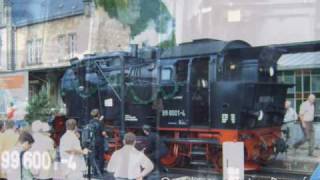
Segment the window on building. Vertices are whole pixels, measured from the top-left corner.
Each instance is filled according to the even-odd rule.
[[[57,39],[59,51],[58,49],[58,60],[61,61],[69,59],[74,57],[77,50],[77,34],[75,33],[70,33],[66,35],[65,34],[59,35]]]
[[[59,35],[57,40],[58,42],[58,60],[60,61],[65,59],[66,53],[66,42],[65,35]]]
[[[42,44],[42,39],[38,39],[36,40],[35,41],[35,49],[36,53],[35,54],[35,63],[37,64],[41,63],[42,52],[42,48],[43,42]]]
[[[281,72],[280,74],[279,81],[290,84],[294,84],[295,86],[294,88],[290,88],[288,91],[287,100],[288,98],[291,102],[292,100],[292,105],[296,110],[298,113],[301,103],[306,100],[310,93],[312,93],[316,95],[316,97],[320,97],[320,71],[318,70],[300,70],[298,71],[289,71]],[[320,104],[320,99],[318,100],[317,98],[316,107],[316,116],[320,116],[320,106],[317,104]]]
[[[27,64],[30,65],[39,64],[41,63],[42,55],[42,49],[43,43],[42,39],[35,39],[33,40],[28,40],[27,43]]]
[[[28,42],[27,40],[27,64],[32,64],[33,60],[33,41],[29,40]]]
[[[281,80],[283,82],[287,84],[295,84],[295,76],[294,72],[284,72],[282,77]],[[295,86],[293,87],[288,89],[288,94],[294,94],[295,92]]]
[[[72,33],[68,34],[68,54],[69,58],[73,58],[75,56],[76,50],[77,41],[77,37],[76,33]]]

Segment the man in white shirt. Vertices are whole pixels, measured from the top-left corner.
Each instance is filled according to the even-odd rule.
[[[85,161],[83,155],[84,155],[88,154],[89,150],[87,149],[82,149],[80,143],[80,141],[76,133],[76,120],[72,119],[70,119],[66,121],[66,128],[67,130],[60,140],[60,146],[61,164],[63,171],[65,180],[79,180],[83,179],[83,173],[86,169],[86,166]]]
[[[314,104],[316,99],[315,95],[311,94],[310,94],[307,100],[301,104],[299,113],[299,117],[300,119],[302,130],[303,128],[304,136],[301,140],[294,144],[294,148],[296,149],[306,142],[308,142],[309,146],[308,147],[308,154],[309,156],[313,156],[314,144],[314,133],[313,122],[314,118],[315,110]]]
[[[118,150],[113,153],[107,167],[108,172],[114,173],[113,176],[114,176],[116,180],[141,180],[148,174],[153,170],[154,166],[150,159],[142,152],[138,151],[135,147],[136,140],[136,136],[132,133],[126,133],[123,140],[124,146],[120,149]]]

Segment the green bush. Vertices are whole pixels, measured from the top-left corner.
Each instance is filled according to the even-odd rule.
[[[35,95],[30,99],[29,100],[26,110],[27,114],[26,116],[26,120],[30,123],[31,123],[36,120],[47,121],[50,115],[52,110],[54,107],[50,102],[49,96],[48,96],[46,88],[42,88],[39,93]]]

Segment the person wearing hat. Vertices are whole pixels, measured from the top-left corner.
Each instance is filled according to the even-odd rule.
[[[49,165],[49,167],[45,167],[41,166],[37,167],[33,167],[32,172],[34,175],[34,179],[37,180],[52,180],[53,178],[53,164],[55,156],[54,142],[49,136],[50,127],[49,127],[48,123],[42,122],[39,120],[37,120],[32,123],[31,130],[32,128],[32,134],[35,141],[31,149],[30,148],[31,155],[38,155],[38,154],[44,159],[40,159],[42,160],[42,164]],[[45,160],[50,162],[44,162]]]
[[[168,149],[165,143],[162,141],[157,133],[152,131],[151,126],[147,125],[143,125],[142,129],[147,139],[147,146],[145,150],[145,152],[150,159],[162,170],[164,170],[162,166],[160,166],[160,160],[163,156],[167,154],[168,150]]]
[[[92,152],[97,165],[101,173],[102,174],[103,174],[104,168],[104,149],[105,137],[107,136],[106,133],[103,122],[103,116],[100,116],[99,110],[97,109],[93,109],[91,112],[92,119],[89,121],[89,125],[94,128],[95,145],[94,149],[90,149]],[[98,176],[99,175],[98,170],[94,168],[93,172],[94,176]]]

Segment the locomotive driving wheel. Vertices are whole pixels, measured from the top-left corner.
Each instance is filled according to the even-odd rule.
[[[169,153],[161,159],[161,163],[164,165],[168,167],[184,167],[188,164],[188,160],[189,160],[187,156],[186,157],[187,151],[187,147],[183,145],[179,144],[171,144]]]
[[[259,158],[261,163],[264,164],[265,164],[273,158],[274,156],[273,157],[274,152],[273,147],[264,147],[260,149],[260,153]]]
[[[168,152],[165,156],[161,158],[161,164],[167,167],[174,167],[178,165],[179,163],[179,156],[178,154],[179,148],[178,144],[171,144]]]

